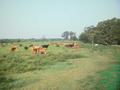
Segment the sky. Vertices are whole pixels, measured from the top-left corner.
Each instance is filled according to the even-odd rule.
[[[4,39],[8,38],[12,39],[17,38],[40,38],[44,37],[49,38],[59,38],[64,31],[72,31],[76,33],[78,35],[82,32],[84,31],[84,27],[87,27],[93,25],[95,26],[99,22],[104,20],[114,18],[112,17],[120,18],[120,0],[0,0],[0,39]]]

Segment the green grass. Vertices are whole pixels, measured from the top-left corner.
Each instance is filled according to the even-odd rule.
[[[43,44],[47,44],[50,42],[20,42],[16,44],[19,46],[19,50],[15,52],[10,52],[10,50],[11,44],[8,44],[4,46],[5,47],[0,46],[0,89],[3,90],[8,90],[12,89],[15,90],[19,90],[20,88],[26,90],[117,90],[120,80],[119,76],[120,72],[120,65],[119,67],[120,59],[120,48],[114,47],[109,46],[99,45],[91,49],[92,45],[88,44],[81,43],[81,48],[79,49],[74,49],[66,48],[62,46],[60,47],[51,46],[47,49],[47,53],[46,55],[42,55],[36,54],[38,55],[33,55],[30,49],[24,49],[25,46],[29,46],[31,44],[38,45]],[[23,44],[20,47],[19,44]]]
[[[0,61],[1,63],[0,70],[2,71],[6,71],[14,73],[16,72],[18,73],[34,70],[39,70],[43,68],[43,66],[48,65],[54,64],[54,63],[58,62],[62,62],[68,60],[68,59],[83,58],[86,56],[84,55],[82,55],[78,52],[72,53],[73,51],[62,47],[58,49],[59,48],[54,47],[50,47],[47,51],[47,55],[32,55],[32,52],[31,51],[27,51],[23,49],[17,52],[8,53],[7,54],[6,51],[4,55],[2,52]],[[63,50],[66,49],[66,51]]]
[[[103,86],[104,88],[104,90],[119,90],[120,88],[120,48],[115,48],[112,50],[113,56],[113,57],[115,61],[112,62],[114,63],[111,63],[108,69],[104,71],[99,73],[99,77],[101,77],[101,79],[99,83],[99,85]]]
[[[114,65],[111,66],[113,67],[109,67],[111,68],[105,71],[100,73],[101,81],[100,79],[99,85],[105,89],[103,90],[119,90],[120,89],[119,85],[120,87],[119,83],[120,85],[120,76],[119,78],[120,74],[120,69],[118,72],[118,68],[120,68],[120,66]]]

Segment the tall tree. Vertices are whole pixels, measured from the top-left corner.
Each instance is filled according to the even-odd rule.
[[[69,39],[70,40],[77,40],[76,33],[72,31],[66,31],[62,33],[62,37],[67,40]]]
[[[70,35],[69,31],[66,31],[62,33],[62,37],[67,40],[69,39],[69,35]]]
[[[71,31],[69,32],[70,34],[70,40],[77,40],[76,33]]]

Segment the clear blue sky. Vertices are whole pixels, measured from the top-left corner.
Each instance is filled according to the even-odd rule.
[[[61,33],[62,33],[65,31],[73,31],[77,33],[77,35],[78,35],[85,29],[83,28],[91,25],[95,25],[100,21],[113,18],[114,17],[120,18],[120,0],[0,0],[0,38],[40,38],[44,36],[45,36],[48,38],[61,37]]]

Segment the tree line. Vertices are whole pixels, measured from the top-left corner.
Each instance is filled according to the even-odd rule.
[[[99,22],[96,26],[92,26],[86,27],[84,28],[84,32],[83,32],[78,36],[80,37],[77,37],[75,32],[71,31],[67,31],[63,32],[61,36],[66,40],[79,40],[86,43],[94,43],[107,45],[111,45],[115,44],[116,45],[120,45],[120,19],[118,18],[114,18],[106,20]],[[0,39],[0,43],[5,43],[14,42],[29,41],[44,41],[44,39],[36,39],[32,38],[34,39]],[[55,38],[57,39],[45,39],[48,40],[63,40],[59,38]]]
[[[80,37],[79,35],[79,40],[83,41],[84,42],[88,42],[86,43],[92,42],[100,44],[109,45],[116,44],[120,45],[120,19],[116,18],[111,18],[113,19],[109,19],[98,23],[96,27],[94,26],[90,26],[85,28],[83,33],[81,33]]]
[[[65,31],[62,35],[63,38],[65,39],[74,40],[78,40],[78,39],[83,42],[88,43],[94,43],[106,45],[111,45],[115,44],[116,45],[120,45],[120,19],[118,18],[111,18],[113,19],[109,19],[104,21],[99,22],[96,26],[92,26],[86,27],[84,28],[84,32],[81,33],[77,39],[76,34],[76,33],[71,31],[69,32],[70,31]]]

